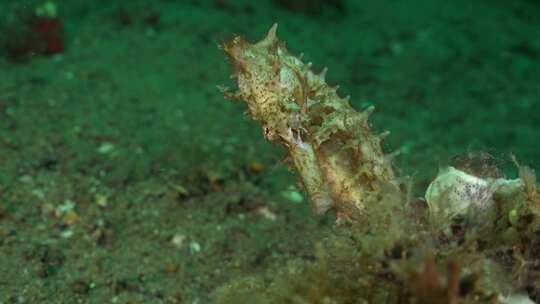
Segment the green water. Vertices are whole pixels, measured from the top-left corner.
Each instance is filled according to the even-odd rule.
[[[414,175],[419,197],[438,169],[455,156],[473,150],[488,151],[496,157],[509,177],[517,175],[507,155],[514,154],[520,163],[540,169],[540,2],[531,0],[501,1],[430,1],[422,0],[396,1],[238,1],[226,0],[186,1],[57,1],[55,19],[62,27],[54,36],[65,45],[61,50],[47,48],[51,38],[36,29],[36,9],[41,2],[20,0],[0,2],[0,291],[0,303],[211,303],[213,290],[229,282],[286,264],[291,259],[313,260],[313,243],[335,230],[332,214],[319,219],[311,217],[307,203],[298,197],[296,179],[281,162],[285,152],[264,141],[260,127],[243,114],[244,105],[225,101],[216,85],[233,85],[230,68],[217,45],[239,33],[251,41],[260,39],[275,21],[279,24],[278,34],[292,53],[304,53],[304,61],[312,61],[316,70],[328,67],[328,82],[341,85],[342,95],[351,95],[351,103],[359,109],[375,104],[372,129],[392,131],[384,147],[402,152],[396,161],[403,175]]]

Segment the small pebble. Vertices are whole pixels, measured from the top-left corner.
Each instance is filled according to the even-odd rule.
[[[277,217],[275,213],[271,211],[268,207],[265,206],[260,208],[257,211],[258,214],[269,220],[274,221],[278,218]]]
[[[100,145],[97,150],[100,154],[108,154],[115,150],[115,145],[111,143],[107,142],[105,142]]]
[[[185,240],[185,235],[180,234],[176,234],[172,237],[171,242],[175,247],[180,248],[181,248]]]
[[[199,243],[195,241],[191,241],[189,245],[190,252],[193,253],[199,253],[201,251],[201,247]]]
[[[98,206],[103,208],[107,207],[108,203],[108,201],[107,196],[106,196],[102,194],[97,194],[96,197],[96,203]]]
[[[301,192],[297,190],[294,186],[290,186],[286,191],[282,191],[281,193],[283,197],[292,202],[297,203],[301,203],[304,201],[304,197]]]

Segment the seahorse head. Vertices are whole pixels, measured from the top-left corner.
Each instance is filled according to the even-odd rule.
[[[288,53],[283,42],[279,41],[276,35],[277,24],[274,24],[265,37],[259,42],[252,44],[240,37],[236,37],[220,46],[228,56],[234,68],[234,75],[238,81],[238,91],[235,96],[247,102],[250,111],[254,118],[266,124],[273,124],[271,120],[275,122],[286,120],[284,116],[297,105],[303,103],[305,81],[303,77],[304,72],[300,72],[305,64]]]

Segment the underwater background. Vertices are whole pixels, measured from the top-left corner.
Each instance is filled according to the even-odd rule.
[[[350,95],[352,105],[358,109],[376,105],[372,121],[374,131],[391,130],[384,149],[400,153],[395,162],[400,174],[414,176],[415,195],[420,196],[439,169],[457,156],[473,151],[488,152],[509,178],[517,174],[509,155],[538,171],[540,160],[540,1],[531,0],[459,0],[453,1],[401,0],[300,0],[234,1],[230,0],[172,1],[48,1],[2,0],[0,10],[0,303],[212,303],[216,289],[245,276],[262,276],[271,282],[272,271],[294,260],[314,260],[314,244],[336,230],[332,214],[314,218],[293,173],[282,163],[285,151],[265,141],[260,126],[243,114],[246,106],[225,100],[217,85],[234,86],[230,67],[218,44],[239,34],[251,41],[260,40],[273,23],[279,23],[278,35],[293,54],[304,53],[303,61],[311,61],[316,71],[328,66],[328,83],[340,85],[341,96]]]

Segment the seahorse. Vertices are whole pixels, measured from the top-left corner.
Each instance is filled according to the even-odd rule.
[[[370,107],[362,111],[357,111],[349,104],[349,97],[343,98],[337,94],[338,87],[331,87],[326,82],[326,67],[319,73],[312,72],[312,63],[304,63],[301,59],[290,54],[282,41],[276,37],[277,24],[273,24],[266,37],[259,42],[251,44],[241,37],[237,37],[220,45],[231,61],[238,84],[238,90],[234,92],[223,89],[226,96],[244,100],[247,104],[250,115],[262,125],[265,136],[268,140],[280,143],[287,148],[293,166],[298,172],[302,184],[310,199],[312,210],[317,214],[321,214],[332,208],[337,212],[338,221],[350,218],[356,212],[363,213],[369,203],[380,200],[382,192],[391,188],[399,192],[399,187],[392,168],[391,157],[383,153],[381,141],[389,132],[384,132],[378,135],[372,134],[368,119],[375,107]]]

